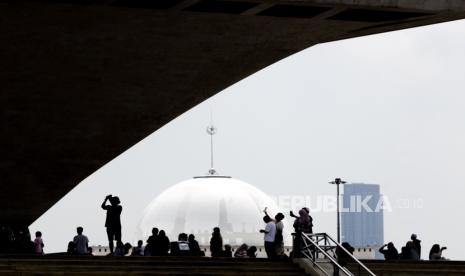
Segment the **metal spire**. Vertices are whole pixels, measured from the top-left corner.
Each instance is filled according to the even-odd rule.
[[[216,175],[217,173],[215,169],[214,168],[214,152],[213,139],[213,135],[215,135],[217,131],[217,128],[213,125],[212,112],[210,112],[210,124],[207,128],[207,132],[210,136],[210,143],[211,157],[211,161],[210,168],[208,172],[209,175]]]

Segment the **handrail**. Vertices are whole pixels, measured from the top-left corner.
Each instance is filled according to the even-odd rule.
[[[347,269],[343,267],[331,256],[324,250],[314,241],[309,237],[304,234],[306,233],[301,233],[304,235],[301,235],[305,238],[304,241],[308,240],[309,241],[326,257],[330,260],[332,264],[336,266],[341,270],[347,275],[353,275]],[[331,275],[327,273],[314,259],[310,258],[315,265],[327,275],[329,276]],[[302,250],[301,254],[307,255],[307,253]],[[307,244],[304,245],[307,245],[303,248],[305,249],[308,248]]]
[[[373,276],[377,276],[361,262],[356,258],[345,248],[333,239],[331,236],[327,235],[326,235],[329,239],[335,243],[349,256],[357,263],[366,271],[371,275]]]
[[[354,261],[370,275],[372,276],[376,276],[374,273],[356,258],[345,248],[326,233],[320,233],[312,234],[302,233],[302,240],[305,246],[299,249],[300,253],[312,261],[312,263],[318,267],[322,272],[329,276],[331,275],[326,271],[318,264],[317,259],[317,254],[320,253],[322,254],[331,262],[335,269],[341,271],[345,274],[350,276],[354,275],[345,267],[339,264],[338,260],[334,258],[337,251],[333,251],[338,248],[341,250]],[[315,252],[312,253],[308,243],[309,241],[314,248],[314,251],[318,250],[315,256]],[[326,251],[331,251],[334,256],[332,256]],[[322,241],[324,241],[324,245],[318,244]]]

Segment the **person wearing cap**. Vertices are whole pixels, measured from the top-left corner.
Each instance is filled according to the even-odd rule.
[[[113,253],[114,246],[113,241],[115,240],[121,244],[121,224],[120,217],[122,210],[122,206],[120,205],[120,201],[117,196],[107,195],[105,199],[101,206],[101,208],[107,211],[105,225],[109,243],[110,252]],[[109,201],[111,205],[106,204],[107,201]]]

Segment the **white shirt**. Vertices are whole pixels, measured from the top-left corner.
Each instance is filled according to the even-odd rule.
[[[265,228],[265,232],[267,232],[264,236],[264,240],[268,242],[274,242],[276,233],[276,226],[274,222],[270,221],[271,222],[268,222]]]
[[[87,237],[84,235],[76,235],[73,240],[73,241],[75,244],[77,253],[80,254],[87,254],[88,252],[88,245],[89,241]]]

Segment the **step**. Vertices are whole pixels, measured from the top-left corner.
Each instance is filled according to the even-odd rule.
[[[111,256],[107,257],[81,256],[0,256],[0,275],[30,276],[35,275],[78,275],[82,276],[87,275],[138,275],[237,275],[290,276],[304,275],[304,272],[299,267],[288,260],[280,260],[272,261],[265,259],[246,259],[224,258],[190,257],[115,257]]]

